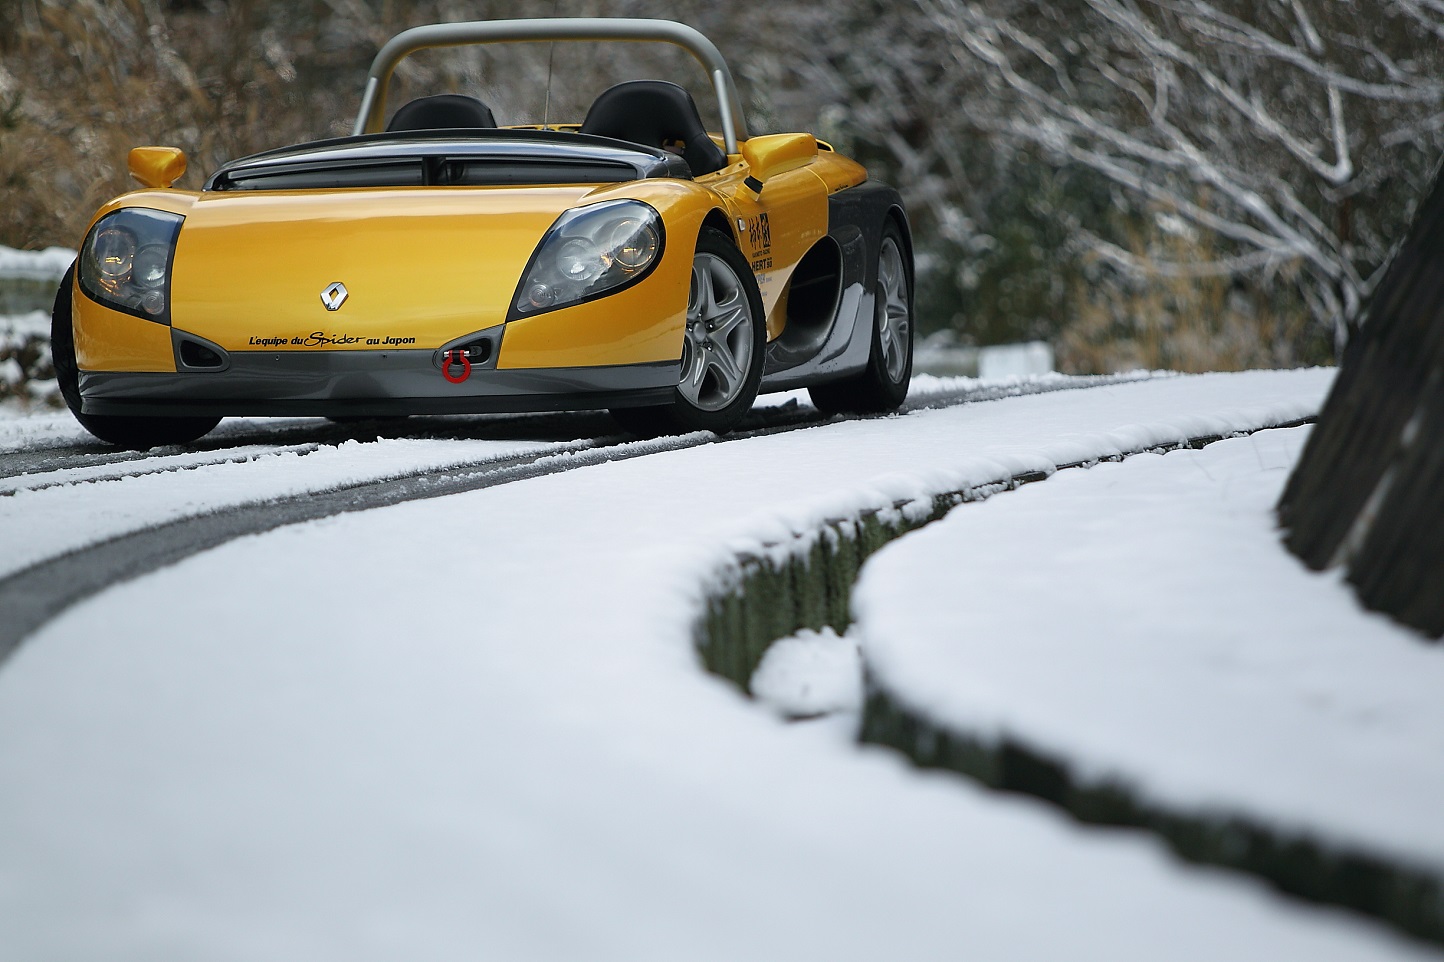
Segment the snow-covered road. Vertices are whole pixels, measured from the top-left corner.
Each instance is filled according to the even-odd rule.
[[[0,418],[0,533],[9,533],[10,551],[0,553],[0,603],[14,615],[0,621],[0,661],[34,628],[68,605],[114,582],[139,575],[226,540],[284,525],[421,498],[434,498],[614,459],[623,459],[716,441],[709,433],[637,443],[624,435],[604,412],[381,420],[339,426],[320,419],[231,419],[200,442],[184,450],[122,451],[94,442],[66,415]],[[915,378],[905,410],[1135,381],[1148,374],[1103,377],[1047,377],[986,383],[967,378]],[[746,419],[741,435],[796,430],[827,420],[794,393],[766,397]]]
[[[1360,919],[1279,899],[1254,881],[1178,865],[1145,836],[1082,830],[1046,808],[910,769],[889,753],[854,746],[844,720],[787,726],[700,670],[690,639],[707,590],[739,556],[802,546],[824,522],[1077,461],[1294,420],[1318,409],[1329,371],[1163,379],[935,410],[710,444],[294,526],[238,540],[92,597],[31,636],[0,671],[0,948],[22,958],[388,959],[393,957],[571,959],[899,958],[1354,959],[1433,957]],[[0,504],[3,544],[72,545],[55,530],[125,510],[128,526],[171,515],[175,503],[233,503],[285,487],[252,462],[12,494]],[[413,466],[445,463],[452,455],[425,442],[409,451]]]

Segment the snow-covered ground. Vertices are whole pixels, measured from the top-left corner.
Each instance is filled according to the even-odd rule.
[[[16,249],[0,245],[0,277],[16,277],[41,280],[59,280],[75,259],[77,251],[55,246],[36,251]]]
[[[70,443],[76,444],[95,443],[95,439],[81,428],[69,411],[62,408],[43,409],[29,404],[18,403],[13,398],[0,401],[0,450],[18,450],[47,444]]]
[[[42,311],[32,311],[19,314],[0,315],[0,337],[5,338],[0,343],[17,342],[27,338],[42,337],[49,337],[51,325],[50,315]]]
[[[739,555],[797,548],[826,520],[1163,442],[1284,422],[1316,411],[1332,374],[1318,371],[1165,379],[840,423],[594,466],[446,498],[309,523],[234,542],[92,598],[30,637],[0,673],[0,931],[16,958],[429,959],[958,959],[1360,959],[1434,957],[1355,917],[1289,902],[1238,876],[1184,867],[1140,835],[1082,830],[1047,808],[912,769],[888,752],[854,746],[844,720],[787,725],[700,669],[690,638],[706,592]],[[35,557],[72,542],[28,517],[99,516],[119,496],[132,526],[169,515],[181,483],[209,486],[200,500],[248,497],[289,465],[268,461],[88,484],[84,500],[19,492],[29,508],[0,516],[0,544],[36,540]],[[1021,599],[1006,587],[989,603],[1012,609]]]
[[[0,245],[0,409],[19,405],[45,407],[55,401],[54,380],[49,376],[50,366],[48,343],[50,323],[49,306],[62,275],[75,259],[75,251],[58,247],[37,251],[19,250]]]
[[[428,468],[440,475],[450,468],[524,454],[548,454],[561,457],[583,444],[517,441],[402,439],[324,445],[311,450],[258,450],[252,460],[214,462],[215,455],[184,453],[150,458],[146,464],[163,470],[137,476],[112,476],[130,466],[104,466],[39,473],[0,485],[0,492],[9,486],[15,493],[0,499],[0,532],[4,533],[7,548],[0,556],[0,577],[43,560],[130,531],[224,508],[388,478]]]
[[[1309,429],[1300,428],[1223,441],[1201,450],[1148,455],[1077,471],[965,509],[882,550],[867,566],[854,598],[859,620],[854,630],[871,677],[894,697],[944,727],[993,744],[1005,738],[1075,765],[1084,780],[1125,785],[1151,805],[1177,811],[1234,813],[1266,825],[1444,872],[1444,826],[1437,807],[1444,786],[1444,652],[1383,616],[1363,611],[1338,574],[1314,574],[1282,549],[1271,513]],[[989,602],[1002,595],[1020,602],[1006,607]]]
[[[53,377],[47,376],[51,369],[48,340],[50,328],[50,316],[44,312],[34,311],[20,314],[0,314],[0,412],[7,408],[19,411],[47,407],[57,398],[58,389]],[[40,371],[48,372],[46,377],[38,377]]]

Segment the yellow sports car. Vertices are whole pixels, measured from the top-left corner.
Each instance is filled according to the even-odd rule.
[[[438,24],[408,29],[383,46],[372,64],[353,135],[246,156],[213,172],[200,192],[171,189],[186,163],[179,148],[137,147],[128,166],[143,187],[100,208],[55,301],[52,348],[63,397],[82,425],[103,441],[138,448],[196,440],[227,415],[358,417],[605,408],[636,433],[731,429],[762,392],[805,387],[824,411],[886,411],[902,403],[912,370],[913,257],[907,218],[898,194],[806,132],[749,137],[731,72],[715,46],[690,26],[661,20],[551,19]],[[445,94],[412,100],[387,117],[387,88],[400,60],[430,47],[521,41],[652,41],[679,45],[704,66],[721,118],[721,132],[707,132],[689,91],[662,79],[628,81],[599,92],[580,123],[497,125],[490,108],[469,95]]]

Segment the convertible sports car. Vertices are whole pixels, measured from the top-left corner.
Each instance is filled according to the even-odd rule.
[[[806,387],[823,411],[882,412],[902,403],[912,369],[913,258],[907,219],[898,193],[806,132],[749,137],[731,73],[714,44],[689,26],[661,20],[551,19],[438,24],[408,29],[382,47],[372,65],[353,135],[236,159],[210,175],[199,193],[169,188],[185,171],[185,154],[172,147],[135,147],[129,171],[145,188],[114,199],[98,211],[54,305],[53,351],[62,393],[80,423],[101,440],[135,449],[196,440],[229,415],[357,417],[607,408],[625,428],[641,434],[733,428],[760,392]],[[445,94],[412,100],[386,119],[389,78],[402,58],[424,48],[510,41],[614,41],[660,41],[681,46],[702,64],[719,104],[721,133],[707,133],[690,93],[670,81],[637,79],[600,91],[580,123],[497,125],[489,107],[469,95]]]

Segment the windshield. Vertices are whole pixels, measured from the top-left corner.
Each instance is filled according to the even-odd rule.
[[[387,119],[406,102],[420,97],[443,93],[460,93],[475,97],[491,108],[498,125],[581,124],[594,98],[612,85],[631,79],[665,79],[679,84],[692,93],[703,122],[708,130],[721,130],[721,120],[708,78],[695,60],[683,50],[664,44],[558,42],[552,43],[514,43],[426,49],[409,56],[392,79],[387,99]]]

